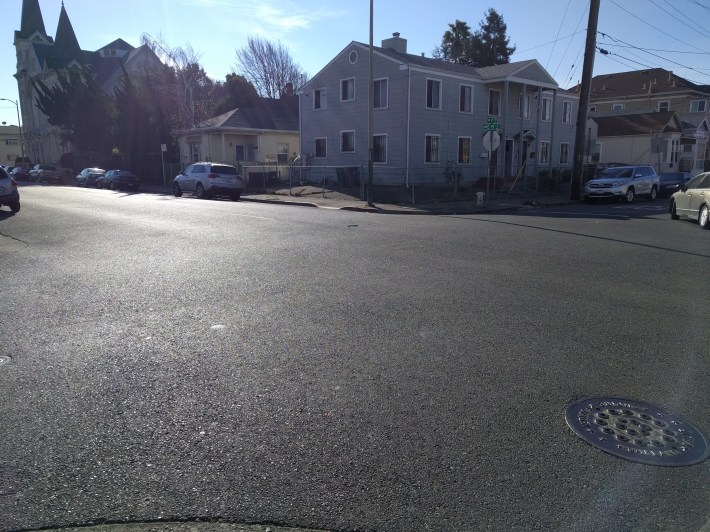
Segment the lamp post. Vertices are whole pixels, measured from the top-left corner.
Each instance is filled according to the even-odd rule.
[[[22,131],[22,127],[20,122],[20,118],[19,107],[18,101],[14,101],[9,99],[4,98],[0,98],[0,100],[9,102],[13,103],[16,107],[18,121],[18,125],[20,137],[21,155],[22,159],[22,163],[24,166],[25,160],[24,145]]]

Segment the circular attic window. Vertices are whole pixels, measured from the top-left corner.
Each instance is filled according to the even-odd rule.
[[[356,63],[358,58],[358,54],[357,51],[353,50],[352,50],[349,55],[349,60],[351,64],[355,64]]]

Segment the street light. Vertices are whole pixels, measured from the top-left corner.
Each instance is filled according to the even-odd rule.
[[[9,99],[4,98],[0,98],[0,100],[5,101],[11,102],[16,106],[20,139],[21,152],[22,162],[24,168],[25,160],[24,145],[22,131],[22,127],[20,122],[20,118],[19,107],[18,101],[14,101]]]

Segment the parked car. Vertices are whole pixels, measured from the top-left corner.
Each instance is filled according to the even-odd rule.
[[[207,162],[199,162],[189,166],[174,178],[173,187],[173,192],[176,197],[180,197],[185,192],[191,192],[197,197],[202,199],[218,195],[228,196],[235,201],[240,198],[243,188],[243,181],[236,168],[230,165]]]
[[[673,172],[669,173],[659,174],[660,183],[659,196],[664,197],[668,197],[682,188],[683,184],[690,180],[691,176],[689,172]]]
[[[4,169],[0,169],[0,207],[4,205],[9,206],[12,212],[16,213],[20,211],[20,198],[17,183]]]
[[[698,175],[682,186],[680,190],[674,193],[671,197],[669,204],[669,212],[672,219],[678,219],[682,217],[698,220],[700,227],[704,229],[710,229],[710,172],[706,172]]]
[[[607,168],[603,170],[600,176],[585,183],[583,196],[585,201],[603,198],[614,198],[631,203],[638,196],[645,196],[651,201],[656,199],[660,186],[659,178],[652,166],[641,165],[637,166],[624,166]]]
[[[37,164],[29,171],[30,179],[31,181],[46,182],[51,182],[62,183],[62,170],[55,165],[49,164]]]
[[[98,179],[105,174],[105,170],[100,168],[84,168],[76,177],[76,186],[81,187],[98,186]]]
[[[138,191],[140,184],[140,179],[134,174],[129,171],[114,169],[106,171],[104,175],[97,178],[97,186],[100,188],[107,188],[113,190],[129,190]]]
[[[12,169],[9,173],[11,177],[17,181],[30,181],[29,171],[23,167],[17,166]]]

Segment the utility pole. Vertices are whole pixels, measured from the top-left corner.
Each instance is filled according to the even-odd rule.
[[[373,84],[373,0],[370,0],[370,14],[369,37],[369,67],[368,90],[368,174],[367,197],[367,206],[373,206],[372,188],[373,186],[373,91],[374,93]]]
[[[590,0],[590,8],[584,59],[576,129],[572,177],[571,181],[570,200],[580,200],[582,195],[583,175],[583,163],[588,111],[591,89],[591,84],[596,44],[596,37],[600,4],[600,0]]]

